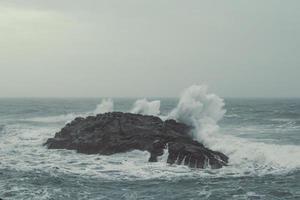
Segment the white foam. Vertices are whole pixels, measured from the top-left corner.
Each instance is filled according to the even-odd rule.
[[[0,150],[1,164],[0,168],[12,168],[23,171],[40,170],[49,172],[55,176],[58,172],[70,174],[77,174],[83,176],[95,176],[110,180],[114,179],[118,180],[123,179],[151,179],[156,178],[165,179],[198,177],[243,176],[258,176],[268,174],[280,174],[300,169],[300,147],[295,145],[264,144],[265,143],[223,134],[219,133],[217,123],[225,113],[223,106],[223,100],[215,95],[207,92],[207,88],[203,86],[192,86],[183,93],[177,106],[168,117],[171,117],[197,127],[194,133],[195,138],[203,142],[209,147],[215,150],[219,150],[229,156],[229,166],[218,169],[193,170],[185,166],[171,165],[166,163],[167,155],[167,150],[157,163],[148,163],[149,153],[147,152],[136,151],[108,156],[78,154],[74,151],[64,150],[49,150],[42,145],[47,139],[54,136],[52,135],[61,128],[38,127],[21,124],[6,125],[3,130],[6,134],[0,134]],[[73,116],[64,115],[38,119],[46,122],[50,121],[67,120]],[[149,114],[150,107],[148,100],[139,102],[140,109],[136,109]],[[113,105],[112,101],[103,101],[105,106],[99,106],[102,113],[112,109]],[[152,104],[154,108],[150,113],[157,114],[159,110],[159,103]],[[95,110],[81,114],[81,116],[100,112]]]
[[[99,114],[107,113],[108,112],[112,112],[114,109],[114,104],[112,100],[113,99],[103,99],[101,103],[102,104],[97,105],[97,106],[93,113],[96,115]]]
[[[24,171],[40,170],[45,171],[55,176],[60,173],[69,174],[74,174],[89,177],[99,177],[104,179],[113,180],[128,179],[132,180],[141,179],[153,179],[157,178],[162,179],[201,177],[245,176],[253,176],[276,173],[284,173],[300,167],[299,158],[300,151],[299,147],[291,145],[289,146],[269,145],[261,143],[257,143],[231,136],[224,136],[216,135],[215,140],[210,142],[211,148],[222,151],[230,157],[230,161],[229,166],[219,169],[192,170],[185,166],[170,165],[166,163],[168,155],[166,150],[164,155],[160,157],[158,163],[148,163],[149,153],[147,152],[135,151],[108,156],[79,154],[74,151],[66,150],[50,150],[41,145],[59,129],[51,128],[41,128],[17,125],[10,125],[5,128],[8,134],[0,136],[0,146],[1,168],[11,168]]]
[[[232,174],[233,173],[243,175],[249,174],[252,175],[262,175],[272,173],[282,173],[298,169],[300,168],[300,159],[296,159],[300,157],[300,147],[295,145],[289,145],[267,144],[263,142],[254,141],[229,135],[216,134],[216,137],[211,137],[207,142],[212,149],[220,151],[228,155],[230,159],[229,160],[229,167],[223,168],[226,170],[233,170]]]
[[[172,118],[184,123],[185,123],[194,127],[196,131],[193,134],[194,138],[201,142],[205,142],[207,137],[208,137],[219,129],[217,123],[223,117],[226,111],[223,109],[224,103],[222,99],[216,95],[207,92],[207,86],[193,85],[185,90],[182,94],[178,104],[176,108],[169,114],[169,118]]]
[[[160,113],[160,101],[156,100],[157,101],[149,101],[146,99],[140,99],[135,102],[131,111],[130,112],[132,113],[148,115],[159,115]]]
[[[194,127],[193,135],[195,139],[203,143],[212,149],[217,150],[226,154],[229,156],[229,167],[223,168],[223,172],[228,174],[243,175],[251,174],[254,175],[260,175],[268,173],[275,173],[299,169],[300,165],[300,146],[288,145],[266,144],[262,142],[256,142],[230,135],[219,134],[217,122],[225,115],[225,110],[223,109],[224,103],[222,99],[214,94],[207,93],[207,86],[202,86],[194,85],[184,91],[176,108],[170,113],[169,117],[188,124]]]

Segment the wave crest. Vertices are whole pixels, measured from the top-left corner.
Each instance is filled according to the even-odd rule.
[[[185,90],[182,94],[178,104],[176,108],[169,114],[169,118],[175,119],[179,121],[187,124],[192,126],[196,129],[193,133],[193,137],[201,142],[205,142],[207,137],[218,130],[217,122],[222,119],[226,111],[222,108],[225,106],[223,99],[214,94],[208,93],[207,90],[207,86],[193,85]]]
[[[149,101],[146,99],[140,99],[135,102],[131,111],[130,112],[132,113],[148,115],[159,115],[160,113],[160,101],[158,100],[153,101]]]
[[[96,109],[93,111],[94,115],[110,112],[112,112],[114,109],[114,101],[113,103],[112,99],[102,99],[102,102],[101,103],[97,105]]]

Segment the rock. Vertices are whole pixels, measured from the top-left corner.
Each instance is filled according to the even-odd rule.
[[[49,138],[45,144],[50,149],[65,149],[76,150],[80,153],[91,154],[111,155],[117,153],[126,152],[134,150],[148,151],[150,154],[149,162],[157,162],[158,157],[162,155],[167,147],[169,153],[167,162],[171,164],[183,164],[193,168],[204,168],[209,166],[212,168],[220,168],[228,163],[228,157],[220,152],[213,151],[205,147],[200,143],[192,139],[189,133],[192,128],[182,123],[179,123],[174,120],[170,120],[162,121],[159,117],[136,114],[116,112],[112,112],[84,118],[78,117],[64,127],[60,132],[56,133],[54,138]]]

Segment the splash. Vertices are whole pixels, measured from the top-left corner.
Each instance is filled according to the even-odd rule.
[[[146,99],[140,99],[135,102],[131,111],[131,113],[141,114],[148,115],[159,115],[160,113],[160,101],[149,101]]]
[[[193,137],[197,140],[201,142],[205,142],[210,136],[218,130],[217,122],[223,117],[226,111],[223,108],[224,104],[223,99],[214,94],[208,93],[207,86],[193,85],[185,90],[182,94],[178,104],[176,108],[169,114],[169,118],[175,119],[179,121],[187,124],[192,126],[196,129],[193,133]]]
[[[223,168],[218,170],[192,170],[183,165],[179,166],[170,166],[166,164],[167,155],[166,154],[156,163],[148,163],[149,156],[147,152],[143,152],[135,151],[112,156],[86,155],[82,155],[78,154],[73,151],[61,150],[49,151],[41,145],[48,137],[53,137],[53,133],[58,131],[61,126],[43,126],[51,122],[65,122],[71,120],[76,116],[81,116],[85,117],[94,114],[113,111],[114,103],[110,100],[102,100],[101,104],[97,106],[96,110],[80,113],[71,113],[66,115],[52,116],[30,119],[39,122],[44,122],[40,128],[33,124],[8,124],[3,127],[0,142],[1,149],[0,156],[3,162],[1,167],[9,167],[24,170],[25,166],[30,170],[35,169],[45,170],[57,175],[57,171],[64,173],[79,174],[89,176],[98,176],[102,178],[113,179],[119,180],[120,178],[131,179],[144,179],[163,178],[172,179],[176,177],[188,177],[221,176],[259,176],[267,174],[283,174],[300,169],[300,147],[296,145],[282,145],[269,143],[265,143],[258,139],[248,139],[226,133],[217,124],[222,118],[225,112],[223,100],[214,94],[209,93],[206,86],[195,85],[186,89],[182,94],[178,104],[167,117],[159,115],[160,111],[160,102],[143,99],[136,101],[131,111],[136,113],[157,115],[162,118],[165,117],[172,118],[196,127],[192,135],[211,149],[219,151],[226,154],[229,158],[229,166]],[[31,151],[33,147],[36,151]],[[48,163],[50,158],[51,164]]]
[[[112,100],[110,99],[103,99],[101,103],[102,104],[97,105],[96,109],[93,111],[94,115],[110,112],[112,112],[114,109],[114,104]]]
[[[267,144],[263,142],[246,139],[226,134],[222,134],[219,130],[218,122],[222,119],[226,111],[223,107],[225,106],[223,99],[214,94],[208,93],[206,86],[193,85],[185,90],[182,94],[178,104],[175,109],[172,110],[168,117],[195,127],[192,133],[194,138],[210,148],[224,153],[229,156],[229,166],[223,169],[222,172],[226,174],[247,175],[260,175],[272,173],[279,173],[288,172],[292,170],[299,169],[300,165],[300,160],[296,158],[300,157],[300,147],[292,145]]]

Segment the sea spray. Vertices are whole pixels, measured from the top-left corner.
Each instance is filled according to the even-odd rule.
[[[250,175],[287,172],[300,168],[300,160],[296,158],[300,157],[300,150],[299,146],[289,145],[265,144],[267,143],[251,141],[247,139],[225,134],[222,134],[218,131],[219,127],[217,122],[222,119],[226,111],[223,107],[225,106],[223,99],[214,94],[208,93],[206,86],[194,85],[185,90],[181,96],[178,105],[170,113],[168,117],[195,127],[192,133],[194,138],[212,149],[225,153],[230,158],[229,160],[231,167],[227,167],[224,171],[224,173],[231,173],[241,175],[247,174]]]
[[[102,104],[97,105],[96,109],[93,111],[95,115],[98,114],[100,114],[108,112],[112,112],[114,109],[114,104],[112,100],[113,99],[103,99],[101,103]]]
[[[220,173],[229,174],[236,176],[251,175],[260,175],[289,172],[300,168],[300,160],[296,158],[300,157],[300,147],[296,145],[291,145],[269,144],[259,140],[253,140],[232,135],[230,132],[226,133],[219,128],[217,123],[223,116],[225,112],[224,107],[224,101],[219,97],[214,94],[209,93],[206,86],[195,85],[186,89],[181,96],[177,106],[172,110],[168,116],[163,116],[159,115],[160,105],[160,101],[148,101],[144,99],[137,100],[133,105],[130,111],[141,114],[156,115],[163,119],[172,118],[195,127],[192,133],[195,139],[204,144],[211,149],[219,151],[226,154],[229,158],[229,166],[221,170]],[[63,115],[41,117],[37,116],[34,118],[27,118],[21,123],[42,122],[41,125],[52,123],[65,123],[69,122],[78,116],[86,117],[90,115],[95,115],[99,113],[109,112],[113,111],[114,105],[112,100],[103,99],[101,104],[97,105],[96,109],[87,112],[77,113],[71,113]],[[11,141],[16,141],[14,137]],[[6,128],[5,131],[11,131]],[[48,131],[50,133],[56,131]],[[124,112],[125,110],[119,110]]]
[[[209,136],[218,130],[217,122],[222,119],[226,111],[223,109],[224,103],[223,99],[214,94],[208,93],[207,86],[197,85],[193,85],[188,88],[183,92],[181,96],[178,104],[175,109],[172,110],[168,117],[174,119],[192,126],[195,128],[192,134],[195,139],[201,142],[206,142]]]
[[[130,112],[132,113],[148,115],[159,115],[160,113],[160,101],[156,100],[157,101],[149,101],[146,99],[140,99],[135,102],[131,111]]]

